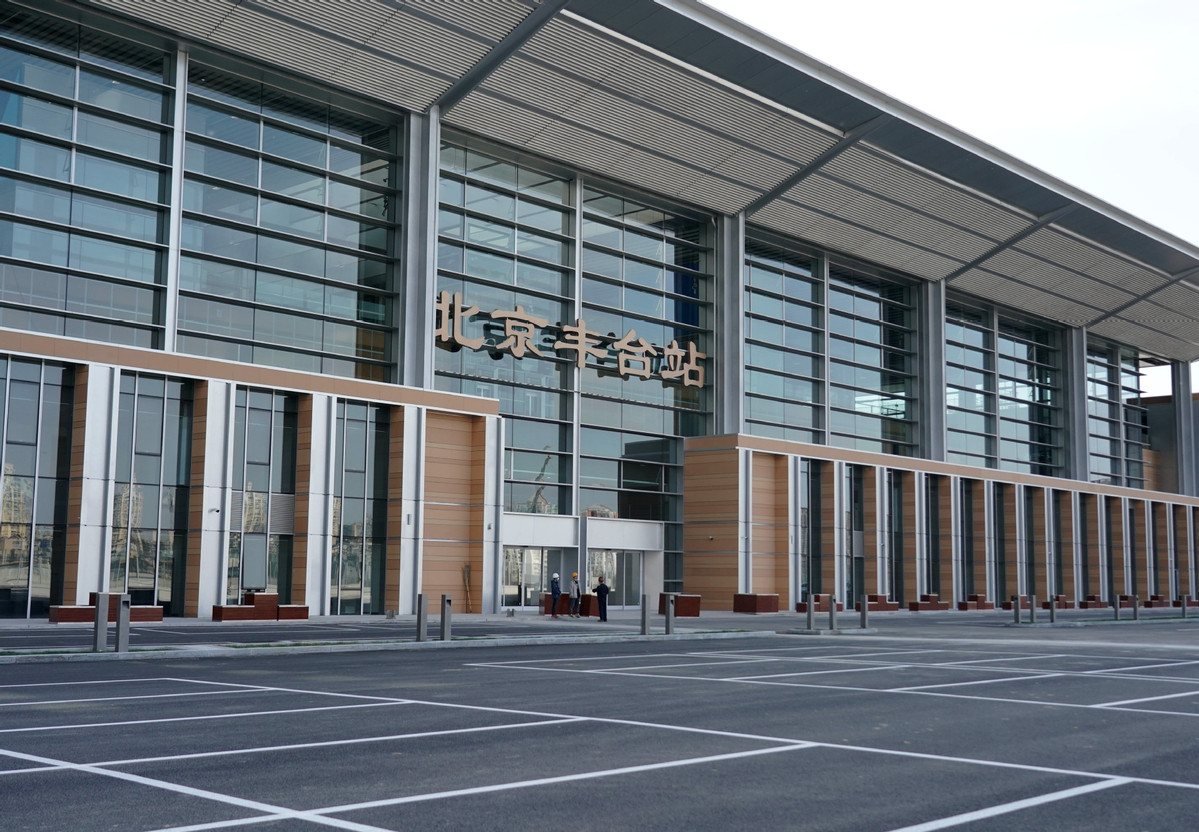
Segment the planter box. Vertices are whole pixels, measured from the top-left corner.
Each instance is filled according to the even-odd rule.
[[[661,616],[666,614],[667,599],[672,596],[675,598],[675,617],[700,617],[701,596],[675,593],[659,593],[658,612]]]
[[[739,593],[734,595],[733,612],[754,614],[761,613],[777,613],[779,609],[779,596],[775,594],[759,594]],[[676,612],[678,605],[676,601]]]

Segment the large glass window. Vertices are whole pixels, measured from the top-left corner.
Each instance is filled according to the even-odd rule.
[[[395,127],[290,96],[264,85],[237,79],[195,62],[189,67],[179,311],[179,350],[195,354],[340,376],[392,381],[397,357],[392,352],[395,298],[399,285],[397,251],[399,132]]]
[[[73,400],[73,375],[68,367],[0,357],[0,386],[6,394],[0,405],[0,544],[0,618],[47,617],[50,604],[63,604]]]
[[[747,239],[745,273],[746,286],[745,407],[747,431],[756,435],[823,444],[825,440],[824,423],[824,287],[817,258]]]
[[[389,427],[389,409],[385,406],[349,401],[339,401],[336,441],[338,467],[335,475],[333,501],[333,534],[330,567],[330,613],[335,614],[378,614],[383,612],[388,493]]]
[[[952,462],[1050,476],[1062,475],[1062,357],[1059,328],[1002,313],[991,307],[956,297],[947,301],[945,357],[947,458]]]
[[[828,306],[829,413],[828,442],[832,445],[909,456],[917,454],[915,287],[840,265],[829,265]]]
[[[184,615],[185,561],[188,525],[191,443],[192,382],[126,373],[121,377],[113,516],[113,529],[109,563],[111,591],[129,593],[133,605],[162,605],[170,615]]]
[[[280,603],[290,603],[296,481],[298,398],[295,394],[240,387],[236,389],[233,462],[231,478],[232,504],[227,575],[227,603],[238,604],[247,591],[278,593]]]
[[[1149,443],[1147,411],[1142,402],[1141,379],[1143,360],[1133,349],[1093,339],[1087,347],[1087,380],[1089,467],[1091,481],[1141,488],[1145,487],[1145,459]]]
[[[143,347],[162,347],[162,297],[165,281],[166,213],[172,92],[167,85],[171,63],[163,52],[81,31],[77,25],[7,8],[0,23],[0,326]]]

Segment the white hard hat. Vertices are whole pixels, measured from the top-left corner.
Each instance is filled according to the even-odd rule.
[[[557,579],[559,578],[559,574],[555,572],[552,576],[553,579]]]

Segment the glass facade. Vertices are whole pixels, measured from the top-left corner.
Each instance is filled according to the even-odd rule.
[[[162,605],[170,615],[183,615],[190,485],[192,385],[189,381],[128,373],[121,374],[111,548],[109,562],[110,592],[128,592],[133,605]]]
[[[956,297],[946,302],[946,345],[945,349],[947,460],[963,464],[1058,477],[1063,474],[1063,360],[1058,329],[1051,326],[1004,315],[989,307]]]
[[[102,37],[70,24],[7,9],[0,22],[0,326],[141,347],[162,347],[163,306],[166,279],[167,207],[170,176],[169,135],[173,96],[166,82],[172,65],[164,53]]]
[[[397,182],[400,167],[397,130],[232,77],[195,62],[189,66],[178,325],[179,351],[311,372],[393,382],[395,378],[391,330],[395,327]]]
[[[62,603],[71,453],[71,426],[73,415],[73,372],[69,367],[0,356],[0,385],[4,392],[0,421],[3,457],[0,461],[0,596],[0,617],[46,617],[51,604]]]
[[[335,474],[333,496],[333,536],[330,567],[330,614],[378,614],[383,612],[389,475],[390,409],[383,406],[351,401],[339,401],[337,407],[336,443],[338,466]]]
[[[1095,340],[1089,344],[1087,352],[1087,415],[1090,481],[1140,488],[1145,487],[1145,458],[1149,445],[1148,414],[1141,400],[1141,360],[1133,350]]]
[[[247,591],[278,593],[280,603],[290,603],[296,479],[298,397],[294,394],[238,387],[236,391],[231,489],[233,506],[231,513],[227,572],[227,603],[238,604]]]
[[[916,357],[917,334],[915,329],[916,287],[840,265],[830,265],[828,290],[829,422],[829,445],[907,456],[918,455]]]
[[[824,378],[825,374],[824,282],[820,276],[820,263],[816,258],[748,239],[746,243],[745,288],[745,414],[747,431],[756,435],[821,444],[825,442]]]

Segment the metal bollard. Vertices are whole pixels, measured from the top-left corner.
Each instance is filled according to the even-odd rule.
[[[864,595],[860,602],[860,629],[868,629],[868,603],[866,598]]]
[[[1187,618],[1187,608],[1189,601],[1190,595],[1182,595],[1182,618]]]
[[[130,594],[123,594],[119,596],[117,612],[116,633],[116,652],[120,653],[129,651],[131,607]]]
[[[1113,596],[1114,620],[1119,621],[1120,619],[1120,600],[1118,596]]]
[[[665,627],[665,635],[673,635],[675,612],[676,596],[671,595],[667,597]]]
[[[94,615],[94,629],[93,652],[107,652],[107,632],[109,597],[109,593],[97,593]]]
[[[1049,622],[1052,624],[1056,622],[1056,603],[1055,599],[1051,595],[1049,605]]]
[[[641,635],[648,635],[650,630],[649,619],[649,610],[647,596],[643,594],[641,597]]]
[[[442,594],[441,606],[440,637],[442,641],[447,641],[451,640],[451,612],[452,600],[451,596]]]
[[[814,606],[815,606],[812,594],[810,592],[809,594],[806,607],[806,629],[810,631],[814,629]]]
[[[1133,620],[1140,620],[1140,602],[1139,595],[1133,595]]]
[[[1029,624],[1036,624],[1036,619],[1037,595],[1030,595]]]
[[[1012,595],[1011,600],[1013,605],[1014,615],[1014,623],[1018,625],[1021,623],[1021,616],[1019,595]]]
[[[423,593],[417,595],[416,624],[416,642],[423,642],[428,640],[427,619],[427,601],[426,597]]]
[[[829,630],[836,630],[836,595],[829,595]]]

